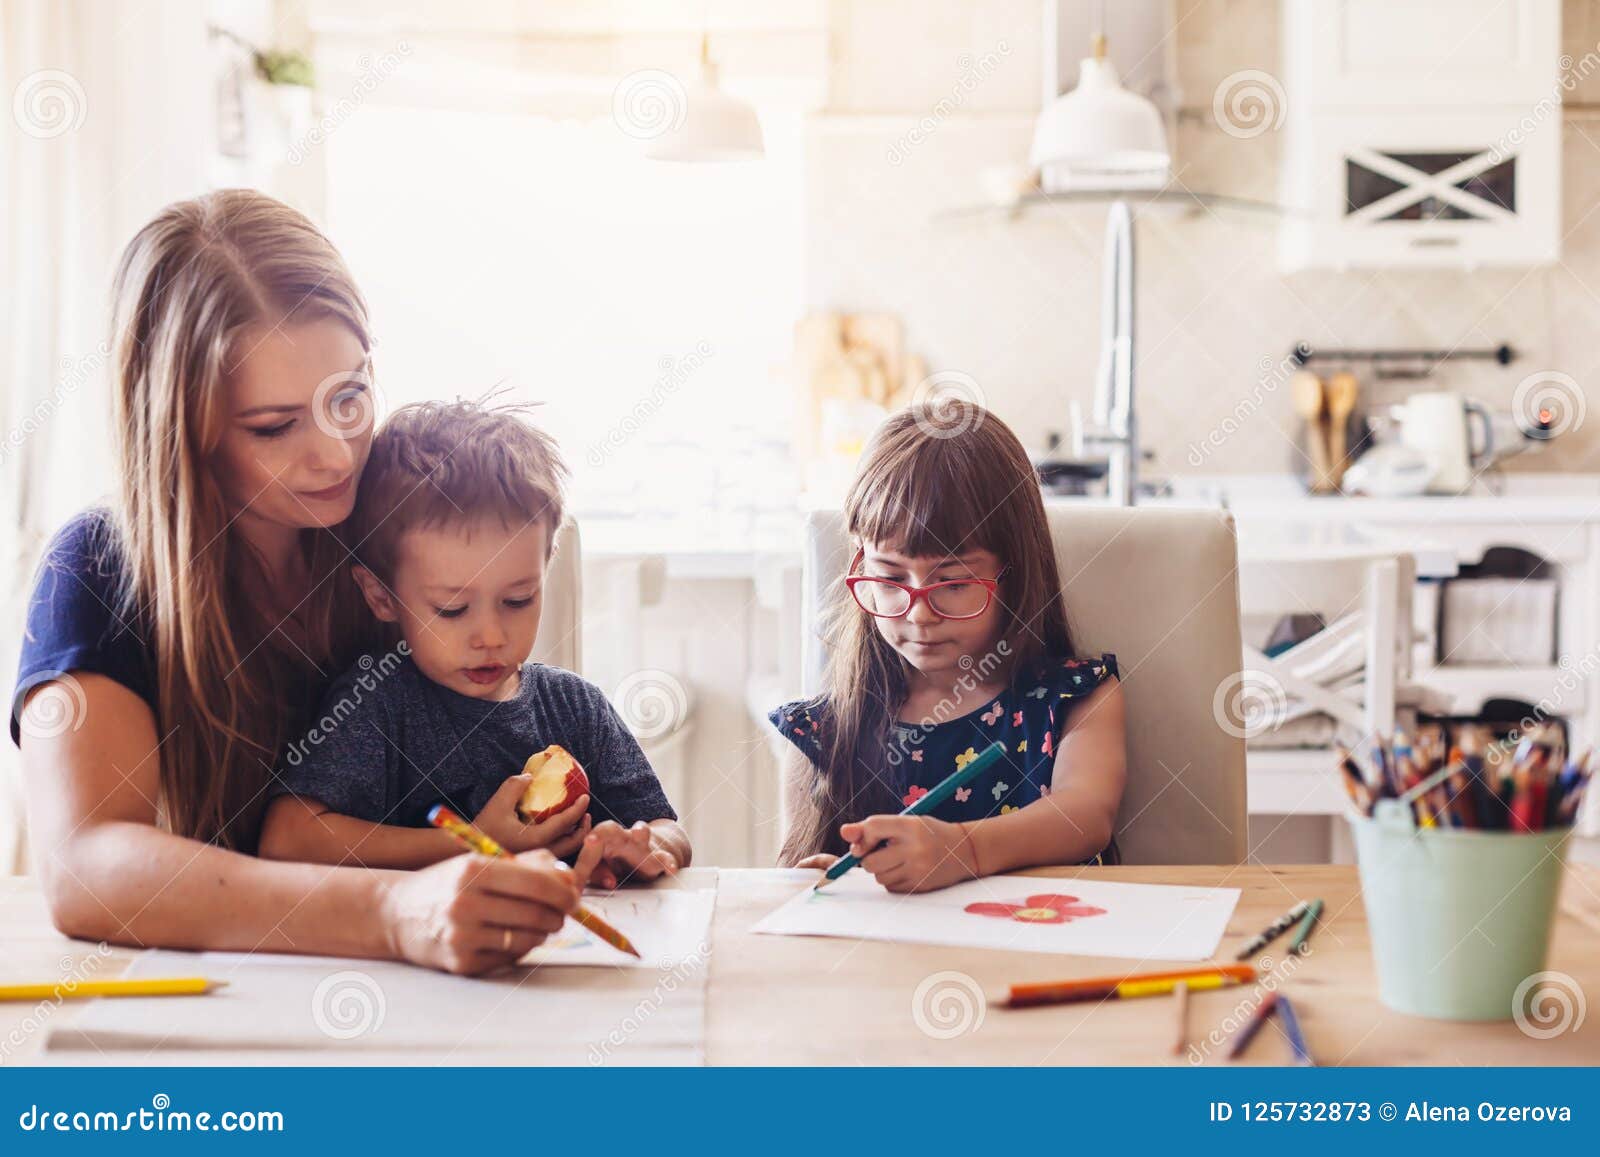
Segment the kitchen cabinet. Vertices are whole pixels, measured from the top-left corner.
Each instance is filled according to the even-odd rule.
[[[1535,265],[1559,260],[1562,68],[1559,0],[1470,0],[1460,3],[1283,0],[1284,121],[1281,150],[1281,197],[1288,211],[1280,228],[1279,260],[1285,271],[1314,268],[1457,268]]]

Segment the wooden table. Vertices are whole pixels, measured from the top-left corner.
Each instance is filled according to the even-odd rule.
[[[1224,1064],[1218,1044],[1229,1016],[1258,999],[1252,988],[1196,993],[1190,1005],[1190,1054],[1175,1056],[1172,1002],[1160,999],[1024,1010],[982,1009],[969,997],[974,988],[993,993],[1011,982],[1116,972],[1126,961],[843,940],[748,935],[750,927],[814,875],[765,869],[720,872],[707,997],[706,1057],[713,1064],[896,1065]],[[1546,1040],[1529,1037],[1512,1022],[1469,1024],[1422,1019],[1391,1012],[1379,1003],[1355,868],[1342,866],[1221,867],[1135,867],[1043,870],[1032,874],[1048,877],[1238,887],[1243,893],[1222,945],[1223,959],[1298,898],[1322,897],[1327,909],[1306,958],[1283,960],[1284,939],[1270,949],[1284,992],[1293,996],[1316,1060],[1327,1065],[1521,1065],[1600,1064],[1600,1007],[1592,1008],[1579,1029]],[[62,976],[65,960],[97,955],[96,947],[62,937],[51,928],[37,887],[28,880],[0,880],[0,979]],[[1600,867],[1569,867],[1548,967],[1571,976],[1591,1004],[1600,1004]],[[0,1004],[0,1045],[5,1063],[42,1061],[43,1031],[25,1032],[20,1045],[7,1042],[13,1031],[40,1020],[34,1004]],[[329,1063],[329,1056],[160,1056],[161,1063]],[[1271,1028],[1249,1050],[1252,1063],[1288,1064],[1287,1042]],[[117,975],[133,954],[116,949],[92,971],[98,979]],[[47,1015],[50,1024],[68,1022],[77,1008],[69,1001]],[[435,1057],[408,1055],[403,1061],[429,1064]],[[913,1007],[921,985],[925,1009]]]

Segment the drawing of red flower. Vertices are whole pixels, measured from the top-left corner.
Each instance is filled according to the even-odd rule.
[[[1029,896],[1021,903],[980,902],[967,905],[963,911],[973,914],[1010,919],[1020,922],[1057,924],[1069,922],[1074,919],[1106,914],[1105,909],[1078,903],[1078,897],[1059,894],[1038,894]]]
[[[908,807],[924,796],[928,794],[929,789],[924,788],[917,785],[911,785],[908,791],[903,798],[904,805]]]

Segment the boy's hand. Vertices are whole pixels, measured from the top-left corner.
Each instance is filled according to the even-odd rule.
[[[587,813],[591,798],[585,793],[564,810],[538,823],[525,823],[515,810],[532,777],[521,774],[508,777],[473,820],[475,825],[513,854],[544,848],[558,858],[565,858],[578,850],[591,829],[591,821]]]
[[[841,837],[850,842],[850,852],[861,859],[861,866],[891,892],[917,892],[934,890],[975,876],[965,848],[965,831],[961,826],[921,816],[876,815],[857,823],[847,823],[840,827]]]
[[[591,883],[600,888],[614,888],[630,879],[649,880],[676,873],[680,866],[676,856],[650,824],[640,820],[630,828],[624,828],[614,821],[607,820],[595,825],[592,832],[602,843],[602,859],[591,878]]]

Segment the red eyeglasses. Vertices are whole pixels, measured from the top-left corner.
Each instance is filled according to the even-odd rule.
[[[858,606],[867,613],[878,618],[898,619],[907,616],[918,599],[925,599],[930,609],[942,619],[964,620],[978,617],[986,611],[994,598],[999,582],[1010,571],[1007,565],[992,579],[972,578],[944,581],[918,587],[885,578],[848,574],[845,581]],[[849,569],[852,573],[864,558],[864,549],[858,551]]]

